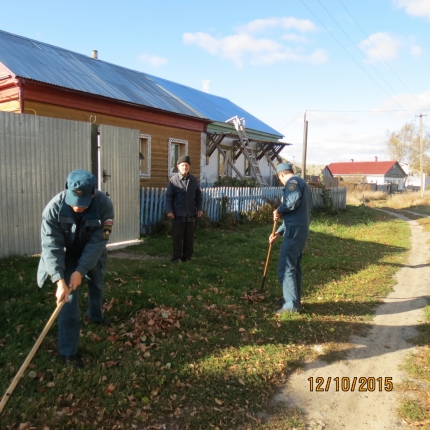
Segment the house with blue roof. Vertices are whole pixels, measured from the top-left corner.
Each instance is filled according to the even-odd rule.
[[[279,153],[288,144],[280,142],[283,135],[227,99],[196,90],[186,86],[100,60],[96,51],[88,56],[0,30],[0,110],[22,114],[36,115],[102,124],[138,130],[140,138],[140,178],[142,186],[165,187],[169,177],[175,173],[177,159],[182,155],[189,154],[192,161],[192,172],[205,184],[210,185],[221,176],[256,177],[262,185],[270,185],[275,165],[280,159]]]

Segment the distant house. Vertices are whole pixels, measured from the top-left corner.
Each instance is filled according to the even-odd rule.
[[[284,136],[227,99],[215,96],[169,81],[100,60],[96,50],[90,57],[23,37],[0,31],[0,110],[80,121],[140,130],[140,186],[165,187],[168,179],[176,170],[176,160],[183,154],[191,155],[193,173],[204,183],[213,183],[219,175],[260,176],[262,182],[268,183],[272,177],[274,162],[280,160],[279,153],[288,144],[278,141]],[[236,116],[243,119],[241,125],[245,122],[246,146],[239,132],[228,120]]]
[[[404,170],[407,175],[407,177],[405,181],[405,186],[408,188],[415,189],[419,189],[421,188],[421,184],[420,173],[413,169],[407,164],[401,164],[402,169]],[[423,182],[426,189],[430,184],[430,177],[423,173]]]
[[[407,175],[400,165],[397,161],[378,161],[375,157],[375,161],[367,162],[350,162],[330,163],[323,171],[323,176],[330,176],[329,173],[334,177],[338,176],[344,179],[350,178],[362,183],[372,183],[377,185],[388,184],[396,184],[399,190],[403,190]]]

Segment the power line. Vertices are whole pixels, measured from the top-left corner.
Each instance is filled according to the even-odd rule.
[[[286,125],[279,129],[279,131],[283,130],[285,128],[298,118],[298,117],[302,115],[304,111],[302,111],[288,123]]]
[[[385,59],[364,31],[351,14],[345,6],[341,0],[339,0],[339,1],[351,18],[366,38],[371,44],[375,50],[397,78],[407,91],[414,99],[422,110],[424,110],[414,95],[408,88],[404,82],[403,82],[390,65]]]
[[[309,112],[317,112],[338,113],[383,113],[404,112],[416,112],[416,110],[403,110],[405,109],[399,110],[353,110],[325,110],[319,109],[321,110],[313,109],[307,109],[306,111]],[[284,129],[292,123],[300,116],[305,112],[305,111],[301,111],[298,115],[293,118],[292,120],[282,127],[277,130],[280,131]]]
[[[363,111],[359,110],[309,110],[309,109],[306,111],[311,112],[326,112],[341,113],[345,112],[346,113],[381,113],[402,112],[415,112],[418,110],[407,110],[403,109],[399,110],[367,110]]]
[[[350,53],[342,44],[333,34],[309,8],[303,1],[304,0],[300,0],[301,2],[315,18],[326,30],[345,51],[354,61],[375,83],[390,99],[393,99],[398,106],[403,110],[404,110],[402,106],[395,100],[393,98],[390,94],[386,93],[388,92],[383,88],[379,84],[361,65]]]
[[[366,56],[364,54],[352,40],[348,35],[343,29],[337,21],[330,13],[327,9],[321,2],[320,0],[317,0],[327,13],[333,20],[336,24],[350,41],[353,45],[363,57],[364,58],[366,59]],[[370,61],[368,64],[370,65],[379,76],[394,93],[397,93],[379,72],[373,65]],[[409,107],[402,98],[402,101],[409,110]]]

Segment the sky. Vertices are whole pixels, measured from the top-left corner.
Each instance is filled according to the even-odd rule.
[[[332,162],[388,160],[387,145],[388,133],[399,131],[403,125],[411,121],[418,126],[421,119],[424,131],[430,123],[430,94],[430,0],[234,0],[120,0],[85,0],[23,0],[18,4],[3,0],[0,9],[0,29],[87,55],[96,49],[101,60],[157,76],[201,90],[205,87],[211,94],[227,98],[283,134],[283,142],[292,143],[280,155],[298,164],[302,163],[304,119],[308,120],[307,165],[324,165]]]

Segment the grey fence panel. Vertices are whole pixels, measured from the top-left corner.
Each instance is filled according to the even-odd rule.
[[[42,211],[51,198],[63,189],[68,174],[71,170],[79,168],[91,170],[91,153],[90,149],[91,125],[87,123],[29,115],[0,112],[0,242],[0,258],[15,255],[36,254],[40,252],[40,228]]]
[[[102,191],[107,192],[110,196],[115,208],[115,219],[110,243],[134,240],[140,237],[139,227],[140,219],[139,215],[140,209],[139,205],[140,191],[139,160],[139,130],[114,127],[112,126],[100,125],[100,171],[110,175],[102,185]]]
[[[341,188],[335,188],[330,190],[330,196],[332,200],[334,208],[345,209],[346,207],[346,202],[347,190],[346,186]]]

